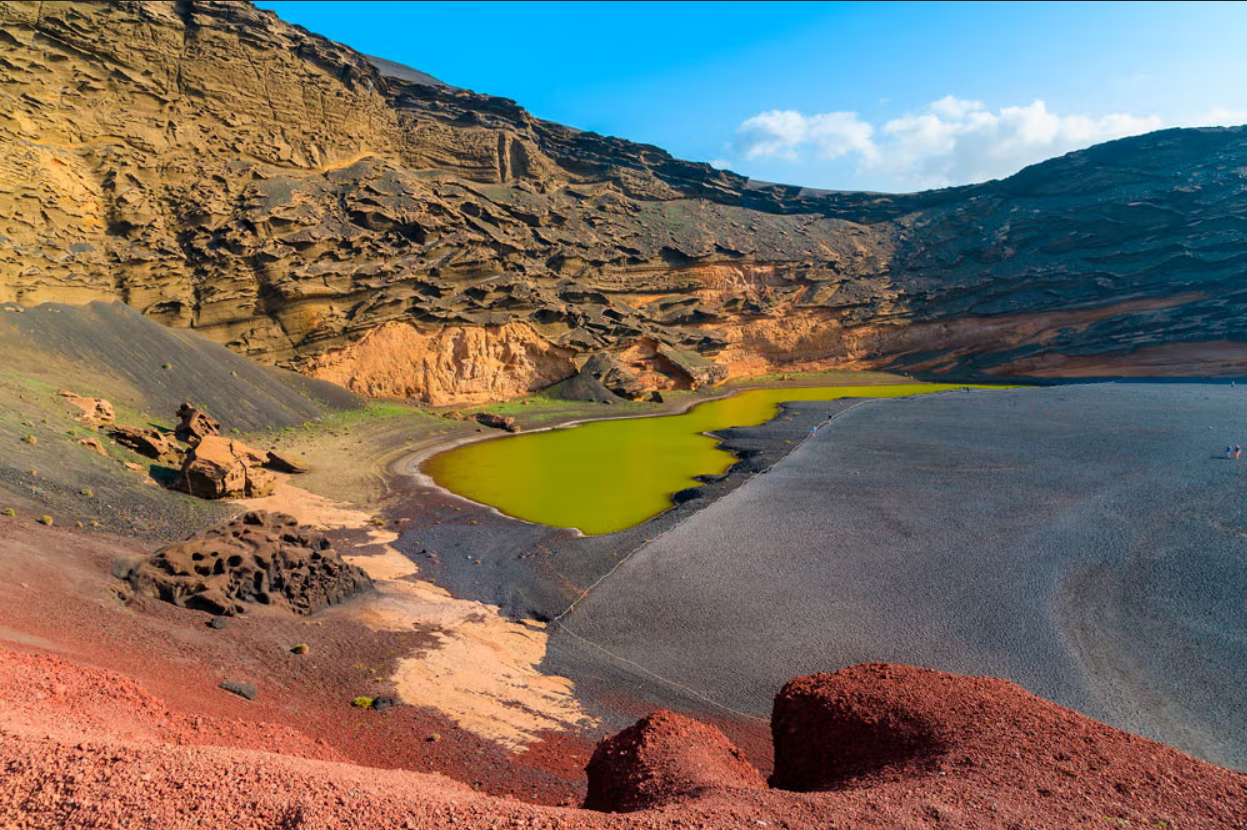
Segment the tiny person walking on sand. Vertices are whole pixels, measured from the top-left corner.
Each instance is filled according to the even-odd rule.
[[[1228,460],[1233,457],[1233,448],[1230,446],[1228,444],[1225,452],[1225,456]]]
[[[1235,445],[1234,452],[1233,456],[1236,461],[1241,457],[1242,449],[1240,445]]]

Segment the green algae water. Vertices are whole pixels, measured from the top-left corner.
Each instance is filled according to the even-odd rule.
[[[479,503],[491,505],[507,515],[550,526],[578,528],[587,535],[610,533],[636,525],[672,507],[672,494],[702,484],[694,476],[722,474],[738,459],[731,453],[717,448],[719,440],[701,433],[762,424],[774,417],[782,401],[824,401],[848,397],[900,397],[962,388],[966,385],[916,384],[897,385],[771,388],[746,391],[726,398],[703,402],[684,414],[596,421],[573,427],[476,442],[433,456],[422,467],[440,486]]]

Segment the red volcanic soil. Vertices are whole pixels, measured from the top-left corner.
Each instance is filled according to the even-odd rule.
[[[1219,768],[1043,701],[1010,683],[889,665],[869,665],[794,680],[778,695],[772,721],[776,755],[770,787],[716,727],[670,713],[656,713],[598,747],[589,774],[590,805],[620,813],[541,805],[581,790],[578,768],[589,758],[588,745],[574,735],[554,738],[517,757],[461,732],[432,712],[404,706],[381,712],[351,710],[348,692],[376,693],[371,676],[387,676],[389,655],[411,646],[328,613],[320,626],[271,616],[240,619],[221,632],[204,627],[207,616],[154,602],[125,606],[109,593],[106,567],[124,544],[0,518],[0,828],[168,828],[661,827],[914,828],[1150,828],[1168,830],[1242,828],[1247,817],[1247,776]],[[226,678],[256,683],[260,696],[252,703],[216,688]],[[294,641],[311,645],[307,656],[288,654]],[[460,779],[418,772],[432,768]],[[425,740],[436,728],[443,740]]]
[[[137,595],[127,606],[113,591],[123,585],[109,576],[115,560],[138,552],[126,541],[95,532],[48,528],[31,522],[0,517],[0,648],[57,655],[79,665],[110,670],[135,680],[172,712],[199,719],[225,719],[240,726],[207,742],[222,746],[279,751],[288,754],[345,761],[370,767],[443,773],[485,793],[518,797],[529,803],[579,804],[584,794],[584,765],[592,751],[592,742],[574,735],[554,734],[519,755],[464,730],[436,711],[406,705],[378,712],[351,707],[354,697],[394,694],[389,682],[396,660],[433,641],[428,631],[413,629],[410,634],[372,631],[336,607],[309,619],[258,611],[234,618],[220,631],[206,626],[212,616]],[[301,740],[263,743],[244,724],[285,727]],[[251,683],[259,689],[253,702],[219,689],[223,680]],[[310,647],[306,655],[291,654],[290,648],[303,642]]]

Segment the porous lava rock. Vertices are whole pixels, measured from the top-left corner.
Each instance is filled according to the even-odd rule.
[[[115,426],[109,433],[116,442],[146,457],[163,461],[170,461],[178,458],[179,452],[177,448],[164,433],[149,427]]]
[[[101,427],[115,423],[115,410],[111,403],[106,399],[95,397],[84,397],[68,391],[60,391],[59,395],[81,411],[77,419],[82,423],[94,427]]]
[[[699,795],[710,789],[765,788],[766,782],[756,768],[743,759],[740,751],[717,728],[666,710],[658,710],[598,745],[587,767],[588,792],[584,807],[605,812],[629,812],[651,808]]]
[[[220,435],[220,423],[199,409],[194,407],[187,403],[183,403],[176,412],[180,421],[175,430],[175,435],[178,440],[196,447],[205,437]]]
[[[152,596],[185,608],[201,610],[220,616],[244,614],[249,604],[285,609],[295,614],[306,615],[371,589],[371,579],[359,568],[344,562],[325,536],[286,514],[252,511],[224,525],[199,533],[180,543],[165,548],[137,562],[120,565],[119,574],[140,594]]]
[[[268,455],[240,442],[221,436],[205,436],[186,456],[177,487],[197,497],[209,499],[262,497],[271,494],[276,484],[276,477],[262,466],[268,461]]]
[[[511,433],[517,433],[521,429],[514,417],[500,415],[492,413],[483,413],[475,414],[474,420],[483,426],[497,429],[501,429]]]

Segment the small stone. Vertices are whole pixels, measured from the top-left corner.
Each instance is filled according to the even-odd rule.
[[[305,643],[300,643],[291,648],[291,653],[298,655],[306,655],[310,650],[309,646]]]
[[[107,457],[108,453],[102,442],[97,437],[87,437],[77,441],[77,444],[101,455]]]
[[[223,616],[214,616],[207,624],[210,628],[218,630],[226,628],[233,622],[230,618]]]
[[[46,526],[52,526],[54,521],[52,516],[45,514],[39,518],[38,522]]]
[[[252,684],[234,681],[225,681],[220,684],[220,688],[224,690],[240,696],[250,701],[254,701],[257,696],[257,688]]]
[[[373,699],[371,708],[378,711],[383,711],[387,709],[392,708],[399,703],[395,698],[388,696],[380,696]]]

